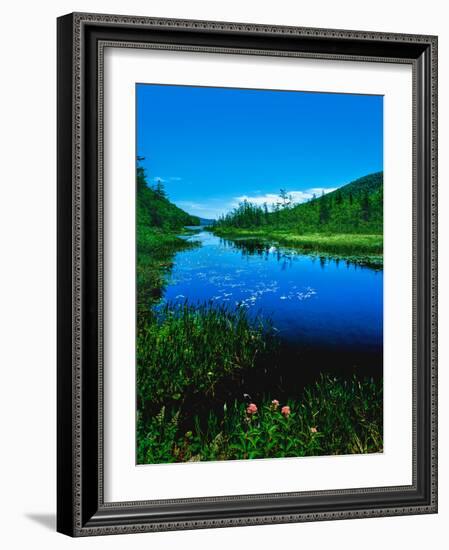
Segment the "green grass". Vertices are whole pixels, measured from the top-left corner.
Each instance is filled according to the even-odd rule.
[[[205,422],[198,417],[194,418],[190,429],[181,429],[182,407],[169,407],[164,405],[145,425],[139,416],[138,463],[164,463],[177,462],[311,456],[382,452],[382,385],[371,380],[360,381],[355,378],[348,381],[322,376],[320,380],[305,390],[299,399],[273,405],[271,398],[255,404],[258,412],[250,414],[245,403],[235,401],[229,405],[225,403],[221,414],[211,411]],[[289,406],[288,415],[284,407]]]
[[[308,250],[337,252],[354,254],[361,253],[382,254],[383,250],[383,235],[349,234],[318,234],[320,233],[302,235],[293,233],[288,231],[282,231],[258,229],[213,228],[213,231],[216,235],[226,237],[255,237],[266,238],[280,243],[302,248]]]
[[[383,236],[374,234],[323,234],[319,233],[309,234],[297,234],[291,231],[284,230],[258,229],[245,229],[218,227],[211,229],[215,235],[230,239],[248,238],[265,240],[313,254],[350,260],[356,263],[381,267],[383,263]]]

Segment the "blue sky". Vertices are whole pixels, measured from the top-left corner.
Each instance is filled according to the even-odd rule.
[[[146,158],[143,162],[150,184],[159,178],[163,181],[170,200],[188,212],[205,218],[215,218],[231,209],[245,198],[260,204],[266,201],[270,204],[275,201],[280,188],[286,188],[296,203],[306,200],[314,193],[327,192],[369,173],[383,170],[383,97],[362,95],[199,87],[138,84],[136,89],[137,101],[137,155]]]

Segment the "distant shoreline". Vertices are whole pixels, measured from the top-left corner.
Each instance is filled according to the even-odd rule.
[[[227,227],[211,227],[206,229],[218,236],[231,240],[244,239],[256,239],[285,246],[311,254],[345,260],[379,269],[383,269],[383,235],[371,234],[323,234],[319,233],[301,234],[295,234],[290,231],[266,229],[243,229]]]

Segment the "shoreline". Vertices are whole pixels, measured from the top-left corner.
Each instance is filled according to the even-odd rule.
[[[240,229],[236,228],[229,229],[221,228],[215,228],[211,226],[203,229],[221,238],[237,241],[242,240],[258,240],[265,243],[277,244],[309,255],[337,260],[347,261],[376,269],[383,269],[383,236],[370,234],[337,234],[329,235],[318,233],[314,233],[301,235],[279,230]]]

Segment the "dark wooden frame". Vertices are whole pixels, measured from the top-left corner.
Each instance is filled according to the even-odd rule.
[[[287,27],[88,14],[69,14],[58,19],[58,469],[57,530],[68,535],[77,536],[289,522],[426,513],[437,512],[437,381],[436,377],[437,333],[436,217],[437,213],[437,37],[430,36]],[[413,66],[413,115],[414,133],[413,156],[414,227],[413,290],[413,482],[411,486],[259,495],[119,503],[104,503],[102,471],[102,372],[102,242],[102,52],[105,45],[208,51],[220,51],[224,54],[281,55],[335,59],[408,63]]]

